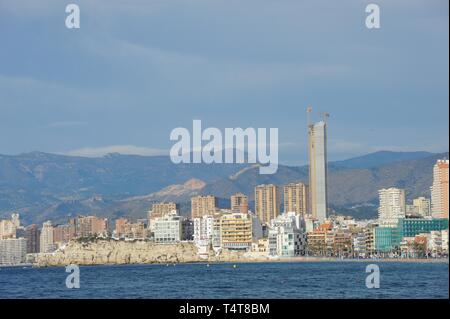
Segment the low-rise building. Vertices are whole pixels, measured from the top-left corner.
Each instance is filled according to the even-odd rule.
[[[223,249],[236,250],[250,250],[252,243],[252,219],[249,214],[237,213],[226,213],[221,216],[219,220],[220,228],[220,236],[221,246]]]
[[[176,214],[176,211],[173,212],[155,220],[154,223],[153,234],[155,242],[162,243],[171,243],[178,242],[182,240],[182,234],[183,230],[182,229],[183,217]]]
[[[297,215],[296,212],[290,212],[281,215],[274,219],[270,222],[268,242],[269,256],[290,257],[305,255],[306,247],[306,235],[300,227],[300,215]]]

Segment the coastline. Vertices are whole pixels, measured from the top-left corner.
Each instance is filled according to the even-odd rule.
[[[34,261],[33,267],[66,266],[71,264],[80,265],[88,265],[161,264],[175,264],[198,263],[212,264],[217,263],[298,263],[325,262],[350,262],[375,263],[379,262],[388,263],[449,263],[449,258],[392,258],[344,259],[332,257],[299,256],[293,257],[270,257],[265,253],[223,250],[218,253],[211,249],[203,258],[199,256],[197,247],[191,242],[182,242],[171,244],[160,244],[143,241],[131,242],[99,240],[91,242],[79,242],[73,241],[61,249],[53,253],[39,254]]]

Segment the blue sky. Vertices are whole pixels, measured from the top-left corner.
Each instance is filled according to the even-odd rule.
[[[306,159],[306,107],[311,104],[318,112],[329,111],[329,159],[341,159],[378,150],[412,151],[421,150],[435,152],[448,151],[449,108],[448,79],[448,1],[403,0],[375,1],[381,8],[381,29],[371,31],[365,27],[365,8],[371,1],[228,0],[70,1],[26,1],[0,0],[0,154],[15,154],[37,150],[56,153],[96,155],[115,151],[142,154],[163,154],[171,147],[170,132],[175,127],[192,127],[192,119],[201,119],[204,126],[224,127],[279,127],[280,161],[289,164],[304,163]],[[65,27],[65,5],[76,2],[81,8],[81,29],[71,31]]]

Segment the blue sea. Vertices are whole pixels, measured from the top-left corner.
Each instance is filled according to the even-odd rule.
[[[170,298],[186,299],[193,298],[328,298],[449,298],[449,263],[339,262],[292,262],[279,263],[201,264],[89,266],[80,266],[80,289],[67,289],[65,283],[67,274],[64,267],[37,268],[27,267],[14,267],[0,268],[0,298]],[[366,288],[366,266],[370,263],[378,264],[380,271],[380,288]]]

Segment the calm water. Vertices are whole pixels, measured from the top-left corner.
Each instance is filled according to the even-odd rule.
[[[259,263],[237,264],[237,269],[231,264],[212,264],[208,267],[204,264],[150,265],[98,266],[80,267],[81,289],[67,289],[65,285],[66,273],[64,268],[25,268],[20,267],[0,268],[0,298],[449,298],[449,272],[448,263],[379,263],[381,276],[379,289],[367,289],[365,285],[365,266],[370,263],[356,262],[324,262],[322,263]]]

